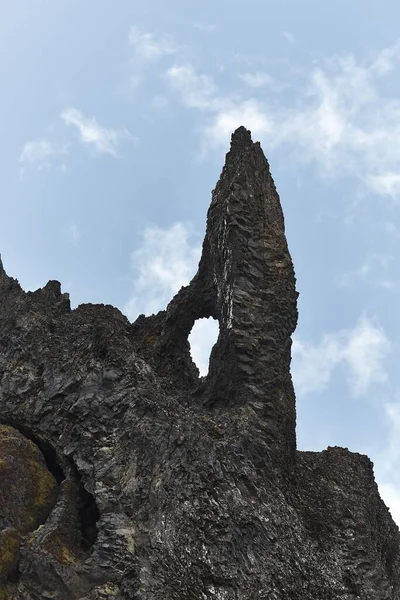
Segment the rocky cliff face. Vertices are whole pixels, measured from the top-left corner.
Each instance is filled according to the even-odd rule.
[[[394,600],[400,598],[400,534],[378,493],[369,459],[337,447],[318,453],[295,451],[295,399],[290,373],[291,337],[297,322],[295,278],[285,236],[280,201],[261,148],[242,127],[233,134],[231,148],[211,202],[199,271],[189,285],[181,290],[164,311],[150,317],[141,316],[133,325],[114,307],[88,304],[71,311],[67,293],[62,295],[59,282],[50,282],[42,289],[26,293],[0,268],[0,600],[78,599],[193,600],[334,600]],[[219,321],[220,335],[211,355],[209,376],[200,379],[190,356],[188,336],[196,319],[211,316]]]

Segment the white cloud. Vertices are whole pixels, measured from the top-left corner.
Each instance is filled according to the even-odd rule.
[[[384,366],[384,361],[391,350],[391,345],[383,330],[364,315],[352,330],[344,330],[331,334],[326,334],[318,344],[312,344],[295,339],[293,343],[293,364],[292,371],[296,392],[302,395],[312,392],[325,390],[328,386],[334,370],[338,367],[345,367],[346,379],[352,394],[356,396],[364,395],[373,384],[379,384],[387,382],[387,376]]]
[[[149,227],[144,232],[142,245],[131,254],[131,263],[135,276],[132,297],[125,306],[124,311],[132,321],[141,313],[148,315],[155,313],[163,309],[182,286],[187,285],[196,272],[201,250],[201,246],[191,241],[191,229],[183,223],[179,222],[166,229],[162,229],[158,227]]]
[[[127,302],[123,310],[132,321],[141,313],[150,315],[164,309],[181,287],[187,285],[196,273],[201,251],[201,245],[194,241],[190,226],[177,222],[168,228],[150,227],[145,230],[141,246],[131,254],[131,265],[134,273],[133,292],[131,299]],[[211,318],[196,320],[189,338],[192,358],[198,367],[202,376],[207,375],[210,352],[217,339],[219,330],[218,322]]]
[[[239,76],[251,86],[251,92],[222,92],[208,74],[199,74],[191,64],[175,65],[166,72],[166,78],[182,103],[187,107],[199,111],[202,123],[203,142],[225,144],[229,128],[244,125],[254,130],[254,135],[261,137],[265,147],[282,149],[293,159],[305,164],[314,164],[323,176],[354,176],[374,193],[400,199],[400,99],[390,94],[390,88],[382,84],[383,78],[389,77],[398,66],[400,55],[400,43],[376,53],[367,63],[348,54],[332,57],[297,80],[296,94],[291,94],[293,101],[288,105],[287,94],[281,103],[272,101],[260,74],[245,73]],[[274,82],[274,92],[286,89],[286,82]]]
[[[273,85],[274,81],[272,77],[267,73],[262,72],[258,71],[256,72],[239,74],[240,79],[246,83],[249,86],[253,88],[259,88]]]
[[[372,189],[378,193],[388,195],[395,198],[400,196],[400,169],[399,172],[389,172],[383,173],[376,175],[371,175],[366,178],[367,182]]]
[[[216,98],[217,89],[211,78],[205,75],[197,73],[191,64],[184,64],[182,65],[175,65],[168,69],[165,76],[175,91],[179,94],[182,101],[187,107],[205,110],[213,110],[214,105],[220,101]]]
[[[165,34],[158,35],[152,32],[145,32],[134,26],[130,28],[129,41],[130,45],[134,48],[135,56],[145,61],[154,61],[166,56],[176,53],[178,48],[172,38]]]
[[[133,139],[130,133],[126,130],[118,130],[105,128],[99,125],[95,117],[86,117],[77,108],[68,108],[61,113],[60,117],[66,125],[74,127],[78,131],[79,139],[84,146],[95,148],[96,152],[110,154],[117,157],[117,148],[123,140],[129,140]]]
[[[67,151],[67,147],[58,147],[48,140],[44,138],[27,142],[24,145],[19,156],[18,161],[21,166],[21,173],[29,165],[30,167],[38,170],[42,170],[48,168],[54,164],[54,159],[61,155],[65,155]]]
[[[294,35],[291,32],[285,31],[281,33],[283,34],[282,35],[286,40],[288,42],[291,44],[294,44],[296,40]]]
[[[334,176],[350,174],[360,179],[374,192],[385,195],[399,195],[400,189],[397,173],[400,156],[400,146],[398,142],[400,131],[400,101],[396,98],[387,97],[381,90],[376,77],[382,77],[382,66],[378,73],[375,61],[366,65],[356,61],[352,55],[345,55],[328,60],[323,67],[313,69],[306,87],[300,95],[301,101],[295,108],[275,112],[274,119],[275,124],[281,123],[281,127],[276,126],[270,137],[271,144],[277,146],[286,146],[304,162],[311,162],[322,169],[322,173]]]
[[[228,103],[215,112],[215,114],[210,125],[206,125],[204,129],[204,136],[207,145],[217,146],[220,145],[222,140],[226,141],[234,130],[238,127],[243,124],[254,133],[255,136],[267,135],[272,130],[273,125],[268,117],[263,111],[261,105],[255,100],[251,99],[241,103],[229,105]]]
[[[203,139],[204,149],[208,146],[217,146],[224,144],[234,129],[243,124],[252,130],[255,135],[267,134],[271,129],[271,123],[258,101],[251,99],[243,101],[235,101],[227,97],[219,95],[216,86],[211,78],[206,75],[197,73],[191,64],[173,66],[166,72],[165,77],[172,87],[179,95],[182,102],[185,106],[203,111],[208,117],[203,129]]]
[[[363,317],[355,329],[348,332],[347,338],[343,350],[343,356],[342,360],[346,362],[349,369],[349,374],[348,378],[350,387],[354,395],[362,395],[366,393],[371,385],[375,383],[383,383],[387,381],[387,375],[383,365],[384,361],[390,350],[391,345],[384,332],[365,317]]]
[[[373,61],[371,67],[378,75],[385,75],[392,70],[393,70],[396,64],[400,57],[400,42],[397,42],[393,47],[386,48],[379,52],[377,56]]]
[[[51,156],[56,152],[53,146],[48,140],[42,139],[41,140],[31,141],[26,143],[23,147],[21,153],[19,157],[19,162],[28,162],[40,165],[47,162],[49,156]]]
[[[327,387],[330,381],[333,370],[340,361],[341,352],[341,348],[336,336],[332,335],[325,335],[320,343],[315,345],[300,341],[297,337],[293,339],[292,354],[293,358],[292,363],[292,373],[296,394],[301,395],[316,391],[321,391]]]

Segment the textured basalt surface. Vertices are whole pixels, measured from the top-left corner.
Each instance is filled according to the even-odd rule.
[[[131,323],[112,306],[86,304],[71,311],[68,297],[54,280],[38,291],[25,293],[0,265],[0,428],[0,600],[79,599],[192,600],[326,600],[395,600],[400,598],[400,533],[379,496],[369,458],[336,447],[320,453],[296,452],[295,399],[290,373],[291,336],[297,323],[295,276],[287,245],[280,202],[262,150],[243,126],[233,134],[231,148],[210,205],[202,256],[196,276],[161,313]],[[220,335],[212,352],[208,377],[200,378],[190,356],[188,336],[196,319],[211,316],[219,321]],[[2,434],[26,445],[18,459],[17,490],[2,467],[10,459],[3,449]],[[43,483],[42,504],[30,497],[38,479]],[[9,492],[15,495],[15,513],[9,509]],[[22,505],[26,527],[15,517]]]

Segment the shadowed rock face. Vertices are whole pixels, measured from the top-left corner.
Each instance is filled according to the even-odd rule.
[[[190,284],[182,289],[163,312],[131,323],[112,306],[86,304],[71,312],[68,295],[61,293],[59,282],[49,282],[45,288],[26,294],[0,265],[0,421],[44,456],[49,481],[57,482],[57,494],[41,517],[41,525],[14,534],[6,522],[0,533],[0,544],[12,550],[0,584],[0,599],[37,600],[42,598],[95,600],[104,598],[146,600],[252,600],[259,597],[274,600],[395,600],[400,598],[399,533],[378,493],[369,458],[336,447],[320,453],[295,451],[295,400],[290,374],[291,337],[297,322],[295,279],[286,241],[281,205],[263,151],[242,126],[233,134],[231,148],[212,198],[199,270]],[[200,378],[190,356],[188,336],[196,319],[211,316],[219,321],[220,335],[212,352],[208,377]],[[27,470],[26,485],[21,481],[21,499],[33,483]],[[0,494],[0,516],[5,512],[5,494]],[[27,504],[27,514],[33,519],[32,508]]]

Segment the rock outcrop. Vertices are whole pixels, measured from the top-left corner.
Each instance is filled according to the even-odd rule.
[[[0,267],[0,600],[98,600],[108,598],[118,600],[260,600],[396,600],[400,598],[400,534],[377,490],[370,459],[341,448],[329,448],[321,453],[296,451],[294,393],[290,373],[291,336],[297,323],[295,276],[286,241],[280,202],[261,147],[242,126],[233,134],[231,148],[211,201],[201,261],[195,278],[174,297],[164,312],[149,317],[141,316],[132,324],[112,306],[85,304],[71,311],[69,298],[54,280],[35,292],[26,292]],[[219,321],[220,333],[211,355],[209,375],[201,379],[191,359],[188,336],[196,319],[212,316]]]

